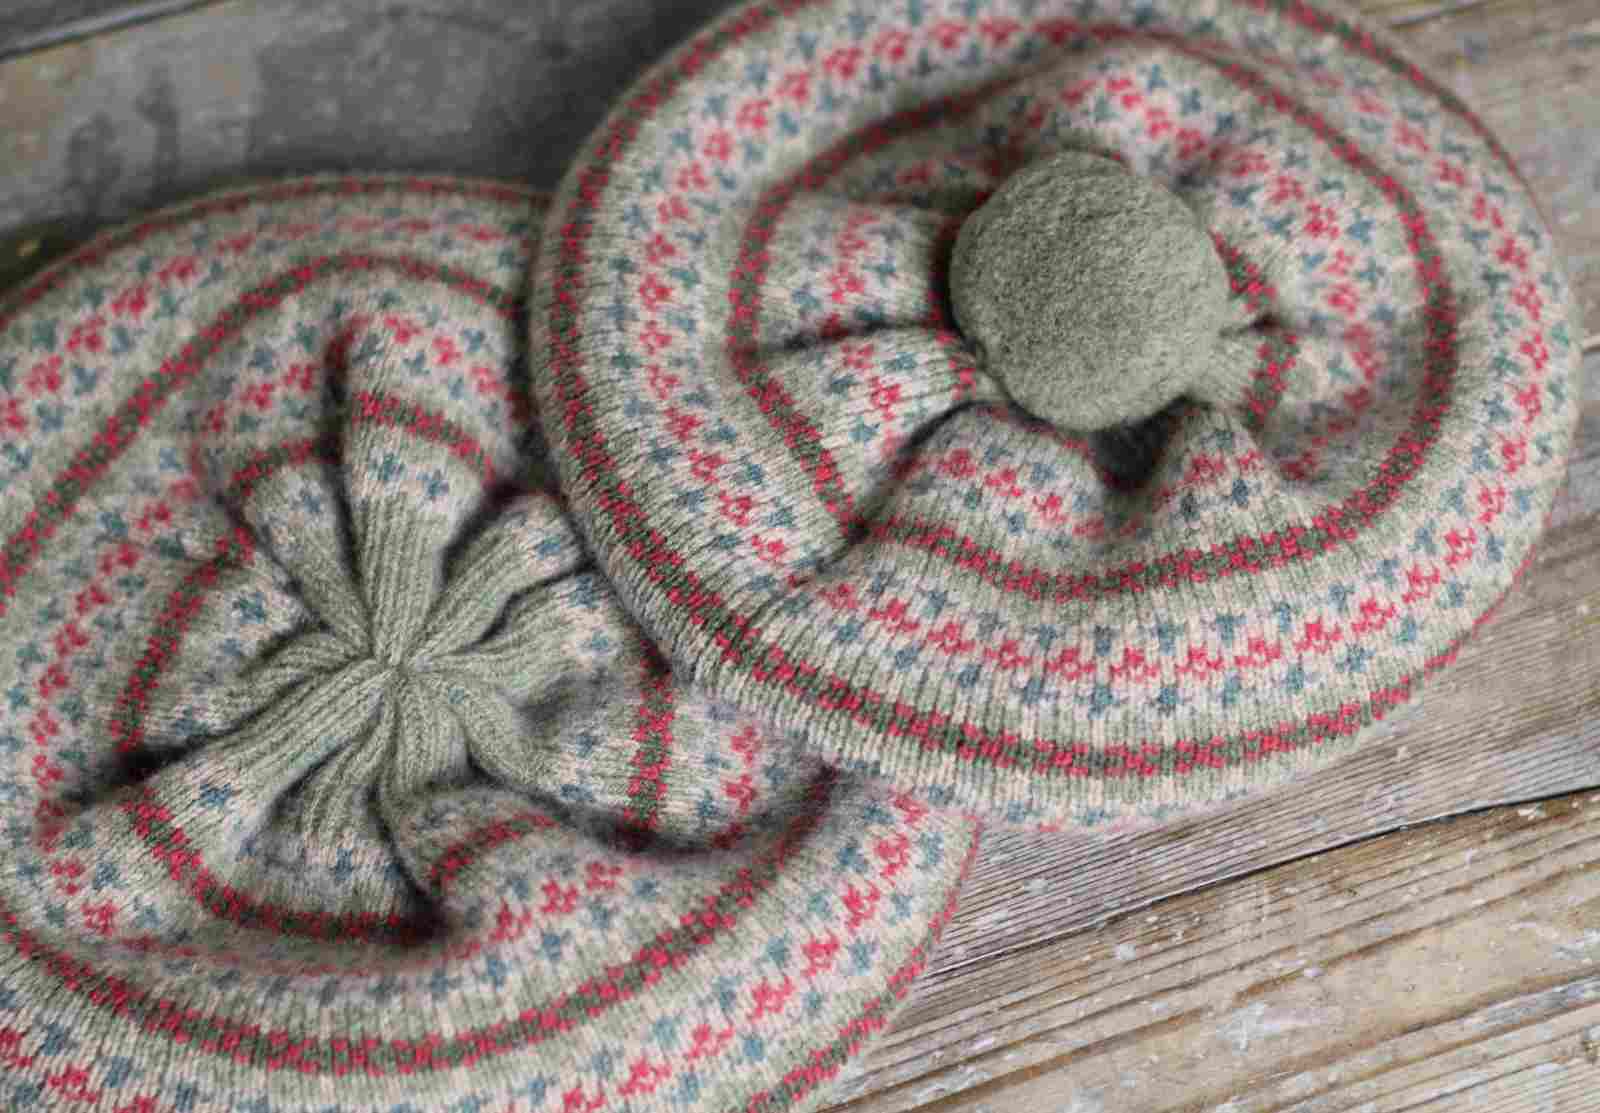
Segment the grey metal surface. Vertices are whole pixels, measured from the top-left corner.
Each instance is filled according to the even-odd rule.
[[[726,0],[224,0],[213,5],[0,61],[0,239],[26,239],[43,230],[47,250],[58,240],[226,182],[264,175],[333,170],[414,170],[512,178],[539,187],[552,186],[607,106],[645,67],[731,2]]]

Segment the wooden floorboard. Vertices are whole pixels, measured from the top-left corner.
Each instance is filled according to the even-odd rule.
[[[890,1037],[868,1056],[844,1093],[845,1108],[871,1113],[918,1109],[1005,1113],[1082,1109],[1105,1113],[1153,1110],[1502,1109],[1528,1112],[1600,1109],[1600,1069],[1584,1075],[1562,1042],[1576,1032],[1600,1049],[1600,984],[1523,981],[1503,992],[1526,998],[1527,1032],[1491,1030],[1476,1012],[1450,1018],[1460,1002],[1436,1000],[1418,1065],[1384,1075],[1382,1095],[1362,1098],[1355,1058],[1328,1066],[1344,1079],[1327,1100],[1309,1104],[1283,1096],[1302,1082],[1285,1083],[1260,1100],[1239,1098],[1254,1084],[1240,1050],[1217,1086],[1238,1092],[1214,1101],[1200,1088],[1169,1105],[1151,1104],[1145,1074],[1207,1029],[1235,1021],[1164,1004],[1138,1025],[1137,1011],[1118,1013],[1129,1025],[1079,1045],[1075,1020],[1099,1015],[1093,994],[1073,996],[1047,1029],[1027,1034],[1043,963],[1081,954],[1091,976],[1103,960],[1124,966],[1128,986],[1156,976],[1167,961],[1137,943],[1140,924],[1161,923],[1191,899],[1248,910],[1262,900],[1262,877],[1290,878],[1331,857],[1364,863],[1417,845],[1392,832],[1472,810],[1483,824],[1512,823],[1537,798],[1588,790],[1600,783],[1600,422],[1600,353],[1584,363],[1584,415],[1569,482],[1535,563],[1498,615],[1408,711],[1384,724],[1375,743],[1345,761],[1275,793],[1154,828],[1113,833],[1007,834],[990,838],[930,972]],[[1295,1028],[1296,1040],[1331,1055],[1351,1039],[1351,1014],[1363,1025],[1390,1017],[1414,992],[1391,981],[1377,995],[1349,996],[1345,982],[1325,983],[1341,1024]],[[1324,932],[1321,915],[1272,928],[1313,965],[1327,965],[1347,938]],[[1465,896],[1458,911],[1490,947],[1473,961],[1525,944],[1506,923],[1475,915],[1482,891]],[[1576,925],[1597,944],[1585,954],[1593,980],[1600,975],[1600,899],[1574,902]],[[1272,975],[1279,952],[1264,951],[1241,960],[1258,977]],[[1140,1085],[1131,1090],[1101,1084],[1116,1062]],[[1441,1049],[1449,1032],[1478,1032],[1484,1045]],[[1413,981],[1434,976],[1429,944],[1419,944]],[[1474,1105],[1452,1106],[1448,1086],[1470,1083]],[[1527,1060],[1526,1072],[1498,1074],[1485,1064]],[[996,1055],[998,1032],[1015,1024],[1019,1034]],[[1384,1047],[1361,1049],[1362,1062],[1386,1063]]]
[[[934,983],[875,1052],[836,1108],[856,1113],[1138,1110],[1142,1113],[1320,1113],[1334,1110],[1593,1109],[1600,1082],[1600,793],[1591,791],[1449,819],[1311,857],[1166,902],[1091,932],[1066,937],[1007,959],[972,965]]]
[[[729,4],[729,0],[593,0],[531,4],[521,0],[346,0],[325,6],[293,0],[219,0],[195,11],[0,61],[0,256],[8,239],[40,239],[46,256],[96,225],[240,177],[349,168],[427,170],[514,178],[551,188],[609,103],[650,62]],[[1397,28],[1409,49],[1480,112],[1520,163],[1560,231],[1590,324],[1584,335],[1600,339],[1600,110],[1600,8],[1594,0],[1362,0],[1358,7]],[[136,1],[78,0],[79,7],[125,13],[142,9]],[[0,285],[19,272],[0,257]],[[27,0],[30,13],[47,6]]]
[[[1535,564],[1496,616],[1411,706],[1378,727],[1371,744],[1348,759],[1278,791],[1152,828],[1055,834],[1009,833],[991,836],[935,961],[935,975],[1058,937],[1182,892],[1390,830],[1471,809],[1558,793],[1600,783],[1600,559],[1600,354],[1585,359],[1585,419],[1573,466],[1579,481],[1569,483]]]
[[[0,60],[115,31],[192,10],[215,0],[9,0],[0,10]]]
[[[934,963],[893,1032],[859,1066],[840,1099],[857,1112],[1044,1113],[1482,1110],[1534,1113],[1600,1110],[1600,907],[1595,786],[1600,780],[1600,109],[1600,0],[1360,0],[1365,13],[1390,25],[1420,62],[1468,101],[1510,149],[1556,229],[1583,305],[1586,343],[1584,427],[1566,491],[1538,560],[1492,624],[1360,754],[1289,789],[1152,828],[992,836]],[[479,0],[468,20],[458,0],[352,0],[321,8],[294,0],[224,0],[201,9],[0,62],[0,286],[108,220],[238,177],[323,169],[435,169],[552,184],[612,95],[727,0],[603,0],[582,4]],[[318,130],[308,123],[313,101],[331,111]]]
[[[1595,891],[1597,814],[1582,794],[1530,809],[1526,800],[1600,783],[1600,390],[1600,355],[1585,363],[1585,418],[1567,489],[1537,563],[1481,637],[1367,751],[1291,790],[1154,830],[1107,835],[1008,836],[990,841],[932,973],[894,1031],[846,1086],[843,1108],[868,1113],[916,1109],[992,1113],[1155,1111],[1492,1110],[1561,1112],[1600,1109],[1600,907]],[[1552,220],[1580,292],[1591,350],[1600,350],[1600,11],[1591,1],[1470,0],[1452,4],[1367,0],[1368,11],[1401,28],[1410,49],[1475,107],[1509,146]],[[1562,879],[1533,882],[1513,899],[1495,895],[1505,876],[1546,864]],[[1383,833],[1498,802],[1509,806],[1401,833]],[[1464,838],[1454,881],[1441,848],[1444,838]],[[1370,899],[1381,914],[1353,920],[1344,915],[1344,903]],[[1454,886],[1425,912],[1414,912],[1428,884]],[[1543,824],[1558,810],[1575,846]]]
[[[869,1113],[915,1109],[993,1113],[1177,1110],[1457,1110],[1600,1110],[1600,900],[1550,893],[1545,908],[1575,907],[1574,938],[1596,942],[1575,966],[1546,981],[1534,947],[1539,901],[1530,895],[1526,918],[1508,921],[1489,912],[1491,879],[1469,880],[1447,926],[1422,927],[1389,968],[1351,962],[1352,977],[1316,980],[1313,1006],[1293,979],[1251,1006],[1218,1010],[1235,990],[1139,940],[1195,901],[1224,923],[1263,903],[1264,885],[1296,888],[1327,859],[1384,863],[1415,845],[1395,829],[1499,803],[1479,824],[1505,823],[1532,799],[1600,784],[1600,418],[1600,354],[1585,362],[1583,430],[1565,493],[1538,561],[1495,620],[1444,674],[1363,753],[1287,791],[1147,831],[1052,836],[1013,834],[990,840],[929,978],[895,1031],[846,1086],[843,1108]],[[1586,0],[1546,3],[1509,0],[1447,4],[1373,0],[1363,6],[1400,26],[1411,50],[1473,104],[1511,149],[1555,226],[1581,297],[1591,352],[1600,351],[1600,8]],[[1315,968],[1364,943],[1320,916],[1273,920],[1278,948],[1241,943],[1236,978],[1269,978],[1288,947]],[[1483,942],[1448,971],[1442,954],[1468,937]],[[1463,977],[1490,987],[1477,997],[1456,992]],[[1529,858],[1555,851],[1534,841]],[[1454,988],[1432,993],[1435,977]],[[1409,962],[1409,981],[1392,975]]]

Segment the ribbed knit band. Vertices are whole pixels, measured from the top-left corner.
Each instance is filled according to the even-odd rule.
[[[1316,0],[764,0],[740,8],[657,67],[618,106],[564,180],[538,258],[534,349],[552,365],[534,388],[574,514],[630,610],[695,681],[744,708],[801,728],[834,759],[1016,818],[1087,822],[1245,793],[1343,753],[1453,655],[1525,566],[1559,484],[1574,426],[1575,306],[1550,234],[1505,153],[1461,103],[1367,27]],[[1092,432],[1043,424],[1019,409],[950,316],[949,255],[967,220],[1018,171],[1064,149],[1097,153],[1173,194],[1211,237],[1232,291],[1224,325],[1178,376],[1190,392],[1145,424]],[[1062,290],[1098,313],[1094,276],[1123,278],[1104,246]],[[1181,312],[1127,323],[1130,354],[1156,326],[1181,336]]]
[[[974,845],[974,824],[880,784],[829,768],[796,736],[682,686],[584,555],[547,473],[527,394],[525,288],[542,202],[511,187],[457,180],[303,179],[208,198],[105,235],[0,304],[0,811],[0,1108],[148,1113],[640,1113],[805,1110],[887,1019],[927,960]]]

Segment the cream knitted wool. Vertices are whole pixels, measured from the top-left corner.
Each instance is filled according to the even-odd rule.
[[[523,313],[530,247],[542,205],[517,190],[484,183],[402,179],[311,179],[216,196],[104,236],[0,305],[0,796],[5,838],[0,883],[0,1108],[148,1113],[622,1113],[811,1109],[842,1065],[878,1030],[928,957],[974,843],[971,823],[821,762],[798,739],[680,685],[585,558],[543,474],[527,394]]]
[[[584,532],[631,611],[695,682],[751,711],[800,726],[835,759],[1026,819],[1091,821],[1243,793],[1343,753],[1453,655],[1525,566],[1561,478],[1576,416],[1574,304],[1549,232],[1504,152],[1458,100],[1400,56],[1385,36],[1317,0],[771,0],[743,6],[657,67],[613,112],[562,184],[538,259],[534,346],[552,365],[534,384],[555,459]],[[1063,151],[1081,152],[1076,170],[1023,197],[1018,186]],[[1224,272],[1230,295],[1217,324],[1207,269]],[[1216,257],[1206,268],[1192,250],[1208,234]]]

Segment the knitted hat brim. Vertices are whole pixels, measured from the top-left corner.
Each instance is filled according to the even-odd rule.
[[[1574,304],[1552,237],[1502,148],[1460,102],[1357,20],[1296,0],[1223,0],[1208,4],[943,2],[868,14],[843,1],[743,6],[662,64],[624,99],[563,183],[539,258],[535,345],[552,363],[537,392],[556,461],[588,540],[639,620],[697,681],[745,708],[801,725],[838,760],[1012,815],[1088,821],[1125,811],[1154,812],[1258,789],[1345,752],[1452,657],[1525,567],[1561,480],[1576,418]],[[1112,155],[1176,193],[1213,235],[1235,298],[1217,373],[1147,424],[1095,433],[1043,425],[1013,408],[948,316],[947,254],[964,221],[1016,168],[1065,147]]]
[[[887,1020],[930,955],[974,846],[975,823],[824,763],[797,736],[683,686],[593,568],[547,475],[527,393],[525,314],[530,255],[544,201],[514,187],[443,179],[314,177],[216,195],[102,236],[0,305],[0,692],[0,799],[8,840],[0,889],[0,1105],[219,1113],[392,1113],[397,1109],[806,1109]]]

